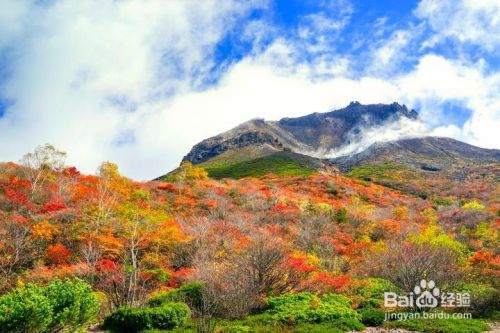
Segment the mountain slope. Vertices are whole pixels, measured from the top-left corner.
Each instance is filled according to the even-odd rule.
[[[465,197],[470,196],[472,189],[479,190],[489,188],[492,192],[500,190],[498,183],[500,179],[500,150],[479,148],[450,138],[436,137],[425,137],[419,138],[405,139],[383,143],[376,143],[360,153],[331,160],[334,164],[348,176],[374,182],[413,195],[423,198],[452,196],[458,193]]]
[[[258,176],[270,173],[281,175],[307,175],[314,171],[321,170],[335,173],[340,170],[362,178],[371,178],[365,175],[372,173],[380,174],[387,178],[388,174],[405,170],[405,177],[416,177],[422,173],[437,173],[448,178],[465,179],[467,173],[473,172],[492,174],[485,165],[500,163],[500,151],[480,148],[453,139],[438,137],[429,137],[405,139],[382,143],[376,142],[360,153],[329,159],[322,158],[332,151],[346,146],[363,136],[364,130],[369,129],[379,130],[386,125],[397,125],[400,120],[417,120],[417,112],[397,103],[364,105],[352,101],[347,107],[326,113],[317,113],[295,118],[284,118],[278,121],[267,121],[260,119],[250,120],[228,131],[202,141],[194,146],[183,159],[204,167],[212,178]]]
[[[334,164],[339,166],[341,170],[347,171],[357,166],[371,164],[387,163],[391,162],[426,171],[436,172],[469,167],[480,164],[496,163],[500,163],[500,150],[479,148],[450,138],[440,137],[424,137],[418,138],[404,139],[390,142],[380,143],[375,143],[365,150],[357,154],[336,158],[331,160]]]
[[[256,177],[263,176],[270,173],[283,176],[307,176],[320,169],[327,169],[327,162],[304,155],[299,154],[288,151],[279,151],[268,154],[254,155],[247,155],[251,158],[243,158],[240,156],[246,152],[250,152],[249,146],[236,151],[226,152],[208,161],[201,164],[212,178],[220,179],[223,178],[235,178],[237,179],[250,176]]]
[[[324,153],[341,146],[347,141],[350,134],[355,133],[365,126],[376,126],[388,122],[396,121],[403,117],[416,120],[417,115],[415,111],[409,111],[406,106],[395,103],[388,105],[381,104],[363,105],[357,102],[352,102],[348,107],[326,113],[316,113],[296,118],[284,118],[278,121],[267,121],[260,119],[252,120],[244,123],[231,130],[205,140],[195,145],[183,159],[194,164],[202,164],[209,169],[211,165],[230,164],[257,159],[276,154],[305,162],[310,167],[315,168],[322,167],[328,163],[319,159]]]

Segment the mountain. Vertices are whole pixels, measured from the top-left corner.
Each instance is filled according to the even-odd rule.
[[[228,131],[202,141],[194,146],[182,160],[203,166],[213,178],[256,176],[260,176],[270,173],[285,175],[307,175],[318,170],[334,173],[339,171],[348,172],[357,167],[369,165],[396,164],[407,169],[429,172],[442,172],[451,174],[459,170],[463,173],[470,167],[500,162],[500,151],[479,148],[453,139],[437,137],[431,137],[404,139],[390,142],[374,142],[372,146],[359,153],[330,159],[325,158],[329,152],[349,144],[353,138],[362,136],[362,131],[368,128],[376,128],[405,119],[412,121],[418,118],[417,112],[397,103],[363,105],[358,102],[351,102],[347,107],[325,113],[317,113],[295,118],[284,118],[278,121],[268,121],[261,119],[250,120]]]
[[[388,122],[397,120],[402,117],[417,119],[417,113],[413,110],[408,110],[406,106],[395,103],[388,105],[381,104],[363,105],[357,102],[352,102],[346,108],[326,113],[314,113],[306,116],[294,118],[284,118],[278,121],[266,121],[261,119],[251,120],[240,125],[226,132],[207,139],[195,145],[183,160],[197,164],[205,162],[228,151],[250,146],[254,147],[253,154],[262,154],[267,155],[272,152],[287,150],[311,156],[319,156],[323,153],[343,145],[348,139],[349,134],[356,131],[365,126],[376,126]]]
[[[340,157],[331,160],[335,165],[339,166],[342,171],[348,171],[356,166],[370,164],[391,163],[395,163],[407,166],[416,169],[433,172],[446,171],[453,169],[463,168],[475,166],[481,164],[500,163],[500,150],[479,148],[450,138],[440,137],[424,137],[420,138],[403,139],[395,141],[380,143],[375,143],[362,152],[352,155]]]
[[[351,102],[347,107],[326,113],[314,113],[306,116],[294,118],[284,118],[278,121],[268,121],[260,119],[251,120],[242,124],[231,130],[205,140],[195,145],[183,160],[204,166],[211,176],[218,178],[225,177],[232,177],[236,178],[270,172],[282,174],[306,175],[312,171],[320,169],[335,172],[333,164],[326,159],[321,158],[325,153],[346,143],[351,135],[359,132],[365,126],[377,126],[390,122],[396,121],[403,117],[410,119],[417,119],[417,113],[413,110],[408,110],[406,106],[395,103],[388,105],[383,104],[363,105],[357,102]]]
[[[424,137],[420,138],[403,139],[391,142],[375,143],[360,153],[336,158],[330,161],[348,176],[374,182],[381,185],[423,198],[452,196],[460,192],[465,196],[474,188],[483,188],[487,186],[498,186],[500,171],[500,150],[479,148],[450,138],[440,137]]]

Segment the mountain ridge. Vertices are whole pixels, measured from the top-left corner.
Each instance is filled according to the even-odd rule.
[[[420,171],[435,172],[452,170],[490,163],[500,163],[500,150],[479,148],[450,138],[428,136],[398,139],[384,142],[374,142],[363,151],[334,158],[328,158],[328,152],[349,145],[354,138],[360,138],[366,128],[381,128],[387,124],[392,124],[400,120],[418,121],[418,113],[398,103],[365,105],[352,101],[347,107],[323,113],[315,113],[293,118],[285,118],[275,121],[267,121],[263,119],[253,119],[243,123],[230,130],[204,140],[195,145],[183,159],[194,164],[199,164],[207,169],[212,176],[232,176],[232,169],[237,168],[246,170],[234,177],[262,174],[263,172],[280,173],[280,163],[289,164],[294,173],[301,168],[305,170],[327,170],[331,172],[346,172],[359,165],[395,162]],[[250,164],[263,169],[251,172]]]
[[[497,163],[500,162],[500,150],[481,148],[451,138],[432,136],[415,138],[406,138],[393,141],[374,143],[366,149],[359,153],[335,158],[330,161],[336,165],[343,171],[348,171],[354,167],[360,165],[393,162],[410,166],[414,169],[418,169],[435,172],[450,168],[469,167],[479,164]]]
[[[394,121],[404,117],[413,120],[417,119],[417,112],[409,109],[404,105],[393,103],[388,105],[380,104],[363,105],[358,102],[351,102],[347,107],[324,113],[316,113],[294,118],[283,118],[277,121],[268,121],[261,119],[254,119],[241,124],[230,130],[202,141],[194,146],[188,154],[184,156],[183,161],[189,161],[195,164],[202,163],[231,149],[244,147],[250,145],[258,145],[272,148],[276,151],[288,149],[301,154],[317,157],[326,152],[343,145],[348,139],[349,133],[358,131],[365,126],[375,126]]]

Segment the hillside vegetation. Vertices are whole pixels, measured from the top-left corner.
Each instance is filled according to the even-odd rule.
[[[115,332],[163,331],[180,332],[342,332],[361,329],[365,326],[402,326],[427,332],[480,332],[488,329],[487,320],[498,320],[499,298],[499,193],[498,178],[481,177],[481,170],[462,181],[438,175],[426,177],[391,164],[354,169],[346,176],[314,172],[299,161],[280,155],[256,159],[245,166],[207,166],[208,173],[223,179],[210,178],[202,167],[185,163],[165,179],[147,182],[136,182],[120,175],[117,165],[107,162],[102,164],[95,175],[86,175],[64,164],[65,154],[47,144],[24,157],[21,163],[0,163],[0,332],[22,332],[27,322],[39,332],[79,329],[93,323]],[[385,322],[383,300],[384,291],[409,292],[424,277],[435,281],[441,290],[468,291],[472,294],[470,311],[476,319]],[[62,281],[80,286],[77,294],[68,294]],[[65,296],[46,296],[46,289]],[[437,308],[451,313],[451,308]]]
[[[290,153],[281,152],[270,155],[248,160],[238,161],[230,160],[219,162],[207,162],[202,165],[210,177],[215,179],[230,178],[238,179],[246,177],[260,177],[269,174],[273,174],[283,176],[310,176],[316,169],[306,156],[295,155]]]

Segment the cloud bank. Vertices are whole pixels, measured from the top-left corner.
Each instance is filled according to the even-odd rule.
[[[355,24],[356,4],[343,1],[329,1],[315,13],[304,15],[294,29],[285,31],[271,19],[274,4],[270,1],[207,0],[202,2],[196,1],[125,0],[121,1],[59,0],[43,2],[4,0],[0,5],[0,116],[0,160],[18,160],[22,154],[45,142],[52,143],[68,152],[69,162],[85,172],[93,173],[100,162],[110,160],[118,163],[124,174],[136,179],[151,179],[175,167],[194,143],[253,118],[279,119],[340,108],[355,100],[365,103],[390,103],[396,100],[420,111],[422,124],[389,132],[387,138],[406,133],[421,135],[428,133],[450,136],[483,147],[499,148],[497,131],[500,126],[500,76],[498,62],[500,9],[496,1],[421,1],[411,14],[413,19],[407,26],[393,28],[383,18],[373,23],[373,35],[363,39],[349,31],[349,26]],[[241,35],[241,40],[249,45],[239,57],[218,56],[220,44],[234,34]],[[343,50],[338,46],[350,35],[352,45],[362,45],[365,51],[354,48]],[[466,117],[455,117],[458,113],[445,113],[448,105],[469,111]],[[360,145],[349,149],[360,149],[374,139],[369,135],[360,139]],[[476,29],[463,35],[461,21]],[[477,49],[481,50],[479,58],[470,55]],[[383,29],[389,33],[377,34],[376,29]],[[451,17],[449,26],[442,23]],[[442,49],[453,50],[452,55]]]

